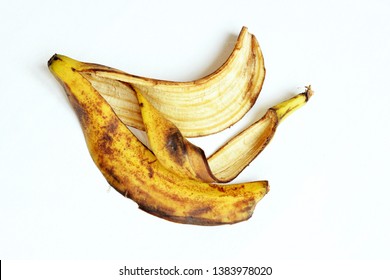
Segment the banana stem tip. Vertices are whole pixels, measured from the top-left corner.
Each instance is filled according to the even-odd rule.
[[[314,91],[312,90],[311,85],[307,85],[309,86],[306,86],[305,97],[306,95],[306,102],[309,101],[310,98],[314,95]]]

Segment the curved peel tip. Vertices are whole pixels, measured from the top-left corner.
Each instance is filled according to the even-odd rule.
[[[60,59],[56,53],[48,60],[47,64],[49,68],[53,62]]]

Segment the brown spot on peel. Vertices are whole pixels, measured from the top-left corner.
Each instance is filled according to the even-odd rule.
[[[186,147],[184,143],[184,139],[182,135],[178,129],[169,129],[171,130],[168,134],[167,132],[166,141],[166,146],[165,146],[167,150],[171,155],[172,156],[171,158],[175,160],[180,166],[184,163],[184,159],[187,153]]]
[[[190,211],[188,214],[188,215],[192,217],[193,216],[201,216],[201,215],[209,212],[213,210],[212,206],[208,205],[209,206],[206,206],[198,208],[195,209]]]
[[[154,174],[154,172],[153,168],[149,165],[147,165],[148,173],[149,178],[152,178]]]

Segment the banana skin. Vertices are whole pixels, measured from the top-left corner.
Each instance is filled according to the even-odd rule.
[[[48,62],[48,67],[52,73],[63,86],[71,104],[78,117],[91,157],[109,184],[115,188],[121,194],[131,199],[138,204],[139,208],[151,214],[173,222],[200,225],[214,225],[231,224],[247,220],[251,217],[257,204],[269,190],[268,181],[258,181],[239,184],[222,185],[200,182],[178,176],[162,166],[153,153],[141,143],[119,118],[107,102],[91,84],[70,63],[55,54]]]

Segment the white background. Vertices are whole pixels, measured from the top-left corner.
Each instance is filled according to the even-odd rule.
[[[385,0],[353,1],[342,0],[320,1],[297,0],[293,1],[82,1],[2,1],[0,8],[1,53],[0,82],[0,258],[4,259],[151,260],[155,261],[178,260],[218,261],[239,260],[390,260],[390,233],[389,134],[390,2]],[[193,140],[209,154],[229,137],[262,115],[266,108],[304,90],[305,85],[311,84],[316,93],[308,104],[288,118],[279,128],[271,144],[234,182],[265,179],[270,181],[271,190],[258,205],[252,218],[248,221],[231,226],[205,227],[171,223],[138,210],[137,205],[111,189],[90,158],[78,121],[66,98],[63,90],[47,69],[47,60],[56,52],[84,61],[100,63],[142,76],[181,81],[197,79],[215,70],[228,57],[243,24],[256,36],[264,54],[267,73],[263,89],[256,105],[237,125],[219,135]]]

